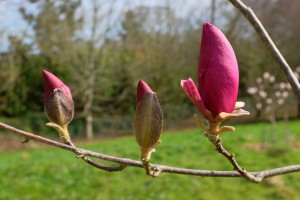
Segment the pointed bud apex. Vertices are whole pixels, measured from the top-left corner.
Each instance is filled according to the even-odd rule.
[[[60,89],[63,94],[67,96],[73,101],[71,92],[69,87],[62,82],[61,80],[51,73],[45,70],[43,70],[44,84],[45,89],[44,98],[46,102],[47,100],[52,93],[53,93],[55,89]]]
[[[142,80],[141,79],[138,83],[137,90],[137,102],[138,104],[146,93],[153,93],[153,92],[149,86]]]
[[[44,104],[46,113],[49,119],[60,126],[64,126],[68,124],[73,118],[74,110],[74,105],[72,97],[71,92],[68,86],[66,85],[59,79],[51,73],[44,70],[43,72],[44,78],[45,91],[44,98]]]
[[[144,81],[140,81],[138,85],[138,92],[137,96],[139,97],[138,104],[135,117],[133,122],[133,126],[137,142],[141,148],[141,158],[144,159],[149,160],[152,152],[154,151],[155,147],[159,144],[159,140],[162,128],[163,115],[156,95],[149,87]]]

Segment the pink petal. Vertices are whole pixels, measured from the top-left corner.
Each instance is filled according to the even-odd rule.
[[[138,83],[137,90],[137,103],[139,103],[145,94],[149,93],[153,93],[153,92],[149,86],[148,87],[147,83],[142,80],[141,79]]]
[[[236,102],[238,91],[239,79],[239,75],[238,66],[235,54],[232,47],[227,39],[221,31],[213,25],[208,23],[204,23],[203,26],[202,40],[199,59],[198,68],[198,88],[201,96],[206,108],[212,113],[213,117],[215,117],[222,112],[231,113],[233,110]]]
[[[181,80],[181,85],[185,92],[193,103],[194,103],[201,113],[205,114],[207,111],[207,110],[202,100],[197,88],[195,84],[191,78],[190,78],[186,80]]]
[[[69,87],[62,82],[61,80],[51,73],[45,70],[43,70],[44,83],[45,89],[44,97],[45,101],[48,100],[49,96],[52,94],[55,89],[60,89],[62,93],[69,97],[73,101],[71,92]]]

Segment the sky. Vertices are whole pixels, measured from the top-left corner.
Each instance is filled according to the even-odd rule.
[[[8,47],[8,35],[16,35],[20,36],[22,33],[26,33],[29,41],[31,36],[33,36],[33,31],[31,27],[24,21],[19,11],[19,7],[24,7],[32,13],[36,14],[39,12],[38,7],[34,5],[29,3],[25,0],[0,0],[0,52],[6,51]],[[137,7],[142,5],[149,6],[156,6],[160,5],[163,6],[167,2],[174,10],[177,16],[177,17],[181,17],[194,16],[203,14],[204,10],[209,7],[210,0],[170,0],[166,1],[156,0],[111,0],[115,2],[116,10],[119,10],[119,12]],[[91,15],[91,5],[90,0],[82,0],[84,12],[87,15]],[[120,20],[120,16],[116,14],[113,20]],[[99,0],[99,3],[106,1],[107,0]],[[86,21],[87,26],[91,22]],[[91,17],[87,16],[87,19],[91,19]],[[86,34],[88,35],[88,31]]]
[[[23,0],[0,0],[0,52],[6,50],[8,46],[8,35],[19,35],[22,33],[20,32],[25,32],[29,34],[33,34],[33,32],[31,28],[26,24],[21,15],[19,11],[19,7],[25,6],[25,7],[33,12],[37,12],[36,8],[25,3],[27,2]]]

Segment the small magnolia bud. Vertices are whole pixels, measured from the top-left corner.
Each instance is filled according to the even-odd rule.
[[[45,89],[44,100],[45,111],[49,119],[54,123],[60,126],[64,126],[68,124],[73,118],[74,112],[74,105],[71,93],[69,87],[66,85],[59,79],[51,73],[44,70],[43,72]]]
[[[154,151],[155,147],[159,144],[159,140],[162,128],[163,115],[156,95],[149,87],[145,82],[141,80],[138,84],[137,93],[137,99],[138,103],[135,117],[133,122],[133,126],[137,142],[141,148],[141,156],[142,160],[149,160],[152,152]]]

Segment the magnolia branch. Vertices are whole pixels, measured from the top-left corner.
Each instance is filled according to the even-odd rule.
[[[300,98],[300,85],[296,77],[291,69],[289,65],[276,46],[260,21],[250,7],[246,6],[242,1],[238,0],[227,0],[230,2],[245,16],[252,25],[259,36],[263,41],[266,46],[270,51],[271,54],[279,65],[280,65],[293,89],[294,92],[298,98],[299,100]]]
[[[28,132],[21,130],[6,124],[0,122],[0,127],[7,130],[11,131],[25,137],[27,141],[28,140],[32,140],[70,151],[74,153],[81,158],[88,164],[99,169],[111,172],[116,171],[120,171],[130,166],[132,167],[145,168],[142,162],[126,158],[121,158],[103,154],[80,148],[78,148],[73,145],[69,145],[56,141],[47,138]],[[163,172],[167,173],[187,175],[195,176],[208,177],[242,177],[243,175],[236,171],[226,171],[204,170],[199,170],[167,166],[163,165],[153,164],[151,166],[151,170],[157,172],[156,176]],[[292,173],[300,171],[300,165],[293,165],[257,172],[246,172],[249,174],[257,178],[254,182],[261,182],[263,179],[275,176]],[[90,157],[113,162],[118,165],[115,166],[106,166],[92,160]]]

